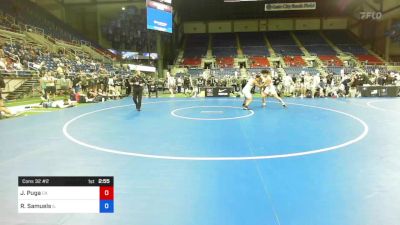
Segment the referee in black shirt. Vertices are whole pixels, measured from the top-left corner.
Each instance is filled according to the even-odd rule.
[[[131,81],[132,85],[133,100],[136,106],[137,111],[141,111],[141,104],[142,100],[143,90],[145,84],[145,80],[142,77],[140,73],[140,71],[137,71],[135,75],[132,79]]]

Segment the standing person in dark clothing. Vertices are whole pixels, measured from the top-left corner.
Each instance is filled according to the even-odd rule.
[[[349,76],[345,75],[342,81],[342,83],[344,87],[344,94],[346,98],[349,94],[351,80]]]
[[[143,90],[145,83],[145,81],[143,77],[141,76],[140,71],[137,71],[135,75],[132,79],[132,86],[133,100],[136,106],[137,111],[141,111],[141,104],[142,100]]]
[[[183,80],[183,90],[184,94],[187,94],[188,90],[189,92],[190,84],[190,80],[189,76],[186,75]]]
[[[151,98],[151,93],[155,93],[157,99],[158,97],[158,88],[156,80],[154,79],[150,76],[147,80],[148,93],[148,97]]]
[[[129,96],[131,93],[131,86],[128,78],[127,77],[124,81],[124,85],[126,90],[126,96]]]

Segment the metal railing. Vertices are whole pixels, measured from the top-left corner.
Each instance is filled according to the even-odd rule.
[[[10,58],[19,62],[20,62],[20,60],[19,56],[5,50],[2,51],[7,54]]]
[[[91,42],[84,40],[80,40],[80,44],[86,46],[91,47]]]
[[[400,66],[400,62],[389,62],[385,64],[389,65],[387,66]]]
[[[9,80],[4,84],[6,84],[4,90],[4,92],[6,92],[10,93],[16,90],[18,88],[14,88],[12,91],[10,87],[10,82],[14,80]],[[18,83],[14,84],[13,83],[13,87],[18,87],[22,85],[25,81],[26,80],[22,80],[18,81]]]
[[[45,35],[44,30],[44,29],[29,25],[26,24],[24,25],[25,31],[30,32],[36,33],[44,36]]]

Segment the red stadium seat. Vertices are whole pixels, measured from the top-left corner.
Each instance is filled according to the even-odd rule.
[[[336,56],[328,55],[322,55],[320,56],[319,57],[319,58],[325,65],[330,66],[343,66],[343,62]]]
[[[284,61],[286,65],[291,67],[302,66],[306,66],[306,62],[304,60],[301,56],[285,56],[284,59]]]
[[[234,64],[234,58],[232,57],[220,57],[216,59],[216,61],[220,68],[232,68]]]
[[[182,64],[186,66],[200,66],[201,64],[201,58],[185,58],[184,57],[183,62]]]
[[[357,59],[361,62],[363,62],[369,65],[384,65],[384,62],[375,56],[373,55],[356,55]]]
[[[270,66],[270,64],[268,58],[260,56],[254,56],[250,58],[251,62],[251,68],[266,67]]]

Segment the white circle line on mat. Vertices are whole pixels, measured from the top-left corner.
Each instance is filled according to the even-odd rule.
[[[98,151],[121,155],[145,158],[169,160],[198,161],[230,161],[253,160],[261,160],[279,158],[285,158],[303,156],[321,153],[331,151],[351,145],[356,143],[360,141],[366,137],[369,131],[369,128],[366,122],[359,118],[355,116],[348,113],[333,109],[316,106],[302,104],[292,103],[286,103],[289,105],[294,105],[312,108],[329,111],[344,115],[353,119],[360,123],[363,127],[363,132],[353,139],[337,145],[319,149],[316,149],[293,153],[269,155],[249,156],[245,156],[233,157],[229,156],[225,157],[201,157],[179,156],[158,155],[152,154],[148,154],[132,152],[127,152],[115,149],[107,148],[86,143],[82,141],[75,138],[68,133],[68,127],[75,121],[81,118],[98,112],[119,108],[131,106],[133,104],[111,107],[97,110],[90,112],[85,113],[75,117],[65,123],[62,130],[65,137],[66,137],[71,141],[79,145]],[[150,102],[142,104],[155,104],[173,102],[178,102],[173,100],[171,101]],[[194,102],[196,101],[190,100],[179,100],[179,102]],[[289,108],[284,110],[290,110]]]
[[[254,111],[252,110],[251,110],[246,111],[251,113],[242,116],[232,117],[213,118],[209,118],[193,117],[184,116],[177,114],[177,112],[188,109],[205,108],[227,108],[238,109],[242,109],[242,107],[228,106],[193,106],[189,107],[179,108],[172,111],[171,112],[170,114],[175,117],[190,120],[195,120],[212,121],[231,120],[239,119],[249,117],[254,115]]]
[[[381,102],[390,101],[394,99],[385,99],[383,100],[376,100],[367,102],[366,105],[369,107],[380,111],[391,112],[400,113],[397,111],[392,110],[379,107],[378,107],[372,104],[374,103]]]

